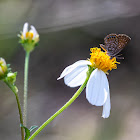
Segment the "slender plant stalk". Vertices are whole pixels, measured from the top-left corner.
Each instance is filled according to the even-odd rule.
[[[26,50],[25,58],[25,62],[24,77],[24,103],[23,112],[23,116],[24,126],[28,125],[27,124],[27,105],[28,91],[28,76],[29,62],[30,52],[27,52]]]
[[[33,140],[46,126],[53,120],[61,113],[70,106],[81,93],[86,86],[87,83],[89,79],[90,75],[92,71],[89,70],[87,74],[87,77],[84,83],[83,84],[72,97],[65,105],[61,108],[53,115],[45,122],[34,132],[28,140]]]
[[[5,80],[4,81],[13,92],[15,94],[18,107],[19,114],[20,118],[20,124],[24,125],[23,124],[22,112],[19,99],[17,91],[15,87],[15,86],[12,85]],[[21,127],[21,139],[24,140],[24,129],[25,128]]]

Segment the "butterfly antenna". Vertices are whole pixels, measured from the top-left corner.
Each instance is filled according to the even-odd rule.
[[[99,44],[101,48],[105,51],[108,51],[103,47],[106,45],[100,44]]]

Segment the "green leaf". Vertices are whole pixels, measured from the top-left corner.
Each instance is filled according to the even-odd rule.
[[[30,130],[26,127],[21,124],[20,127],[23,127],[25,130],[25,140],[29,140],[28,139],[30,136]]]
[[[11,64],[7,64],[8,69],[9,68]]]
[[[33,125],[35,126],[31,126],[29,130],[31,131],[29,132],[31,132],[39,126]]]

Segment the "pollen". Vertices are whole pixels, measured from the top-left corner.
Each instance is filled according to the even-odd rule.
[[[92,64],[91,66],[95,68],[96,68],[100,69],[106,73],[108,73],[109,69],[111,71],[113,69],[117,69],[117,64],[121,64],[118,62],[117,62],[115,57],[114,56],[111,60],[111,58],[108,54],[107,56],[107,52],[104,52],[100,50],[102,49],[95,47],[97,48],[92,48],[90,49],[91,53],[90,54],[91,56],[89,60]]]

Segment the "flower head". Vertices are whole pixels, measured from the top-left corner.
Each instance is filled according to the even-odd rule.
[[[39,41],[39,35],[34,26],[31,25],[31,28],[28,32],[28,23],[25,23],[23,27],[23,31],[22,31],[21,35],[17,35],[20,37],[20,42],[23,46],[25,50],[30,52],[31,51],[32,51]]]
[[[103,110],[102,115],[103,118],[108,118],[110,114],[111,105],[110,100],[110,96],[109,85],[108,80],[106,74],[109,71],[107,70],[117,69],[117,63],[116,58],[112,58],[112,60],[108,54],[107,56],[107,53],[100,50],[102,49],[98,48],[91,48],[91,55],[90,59],[86,60],[80,60],[69,66],[65,68],[58,79],[64,78],[64,81],[66,85],[72,87],[76,87],[82,85],[86,79],[88,74],[87,74],[90,70],[90,76],[86,86],[86,97],[90,104],[98,106],[103,106]]]
[[[108,70],[117,69],[117,62],[118,64],[120,63],[116,61],[116,58],[115,57],[111,59],[109,55],[108,56],[107,52],[100,51],[102,50],[99,48],[91,48],[90,51],[91,49],[91,54],[90,54],[91,56],[89,61],[93,64],[91,66],[95,68],[97,68],[101,70],[106,73],[107,73]]]
[[[0,58],[0,79],[3,79],[6,75],[8,71],[8,70],[5,60],[2,58]]]
[[[2,58],[0,58],[0,80],[2,80],[7,84],[10,86],[13,86],[15,89],[17,93],[18,91],[18,90],[16,86],[15,85],[16,80],[17,72],[14,72],[14,73],[11,71],[10,64],[6,64],[5,60]]]

